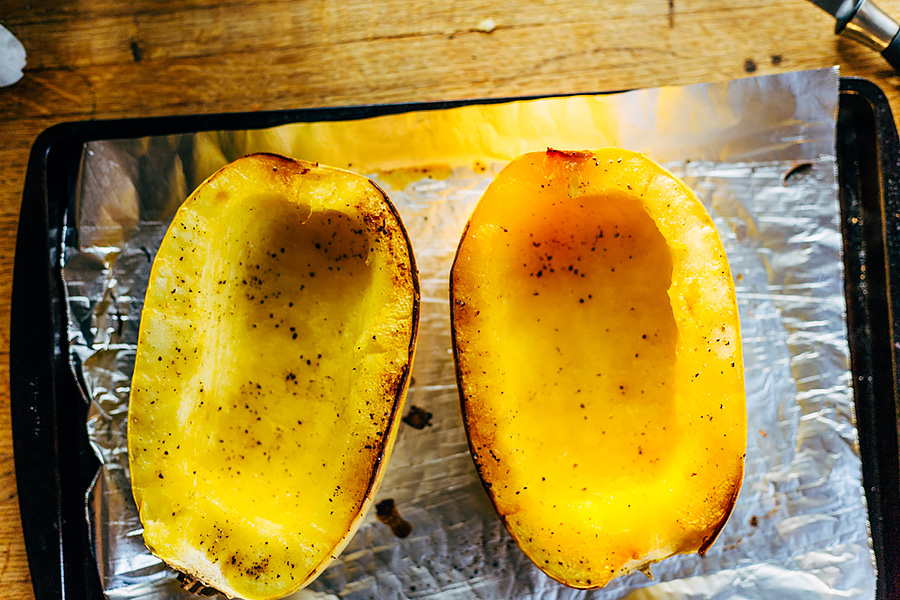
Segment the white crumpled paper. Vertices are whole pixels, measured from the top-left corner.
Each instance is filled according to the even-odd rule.
[[[11,85],[20,80],[23,76],[23,70],[26,64],[26,54],[25,49],[21,42],[6,28],[0,24],[0,87]]]

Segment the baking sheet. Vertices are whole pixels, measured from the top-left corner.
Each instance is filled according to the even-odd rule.
[[[104,587],[109,598],[185,598],[171,572],[145,550],[129,486],[125,445],[125,413],[141,305],[152,258],[176,207],[198,183],[226,162],[252,151],[274,151],[368,173],[386,189],[407,225],[421,272],[422,306],[418,349],[408,403],[433,412],[432,426],[419,430],[403,425],[378,498],[392,498],[415,529],[410,537],[400,541],[370,514],[341,557],[301,597],[378,598],[874,598],[875,568],[868,535],[849,375],[834,148],[838,84],[836,68],[712,84],[645,90],[608,96],[577,96],[395,115],[362,121],[294,124],[263,131],[215,132],[89,143],[85,151],[64,268],[71,317],[69,331],[73,361],[92,405],[87,430],[104,465],[87,503]],[[735,276],[743,331],[749,420],[747,471],[735,512],[707,556],[679,556],[654,566],[655,583],[638,573],[615,581],[605,589],[578,593],[548,579],[524,557],[503,529],[478,481],[461,426],[450,348],[447,282],[450,264],[466,218],[494,173],[516,154],[545,148],[576,149],[618,145],[646,153],[686,180],[708,208],[722,237]]]

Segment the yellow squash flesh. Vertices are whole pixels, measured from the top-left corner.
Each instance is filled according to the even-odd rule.
[[[310,582],[345,546],[372,501],[394,441],[408,382],[417,328],[419,294],[415,264],[407,235],[396,211],[380,189],[360,175],[273,155],[252,155],[235,161],[209,178],[181,205],[155,258],[143,309],[128,415],[128,445],[132,485],[148,548],[170,566],[225,594],[254,600],[280,598]]]
[[[540,152],[520,156],[499,173],[476,206],[460,243],[451,276],[451,308],[458,383],[470,449],[480,476],[502,520],[525,554],[551,577],[574,588],[600,588],[616,577],[678,553],[706,552],[730,514],[741,484],[746,442],[746,415],[739,321],[731,273],[717,231],[699,200],[682,182],[643,155],[615,148],[592,152]]]

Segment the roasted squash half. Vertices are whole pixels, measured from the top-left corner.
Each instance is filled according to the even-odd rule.
[[[721,241],[703,205],[685,184],[643,155],[617,148],[592,152],[542,151],[518,157],[497,175],[473,211],[460,242],[451,275],[451,315],[458,384],[469,445],[477,470],[501,519],[526,555],[551,577],[574,588],[600,588],[614,578],[678,553],[706,552],[729,516],[741,486],[746,440],[746,415],[739,321],[732,278]]]
[[[154,260],[143,310],[128,413],[128,443],[131,483],[149,551],[194,581],[225,594],[254,600],[283,597],[310,582],[345,546],[373,499],[392,448],[407,387],[417,330],[419,293],[414,258],[403,223],[384,193],[372,181],[353,173],[274,155],[257,154],[241,158],[212,175],[180,207]]]

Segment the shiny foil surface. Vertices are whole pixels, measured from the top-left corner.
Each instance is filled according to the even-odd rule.
[[[433,414],[429,425],[420,430],[403,423],[376,502],[391,497],[414,531],[400,540],[370,513],[342,555],[298,598],[395,599],[415,598],[464,599],[780,599],[874,598],[876,575],[862,487],[849,364],[834,143],[838,88],[836,68],[719,83],[414,112],[359,121],[291,124],[267,130],[199,133],[90,143],[84,147],[74,221],[67,224],[64,272],[69,307],[72,362],[91,407],[86,428],[103,465],[85,504],[107,598],[176,599],[191,597],[176,583],[176,575],[145,549],[130,487],[126,443],[127,402],[142,303],[153,257],[179,204],[208,176],[234,158],[256,151],[272,151],[357,171],[373,177],[395,203],[409,231],[419,268],[422,300],[418,346],[405,413],[415,405]],[[494,174],[517,154],[549,147],[569,150],[619,146],[643,152],[685,180],[710,211],[725,246],[735,280],[742,324],[749,424],[745,479],[734,512],[707,555],[679,555],[652,566],[654,581],[639,572],[619,579],[600,591],[578,592],[549,579],[520,552],[498,519],[475,472],[462,426],[451,348],[448,296],[449,269],[467,217]]]

